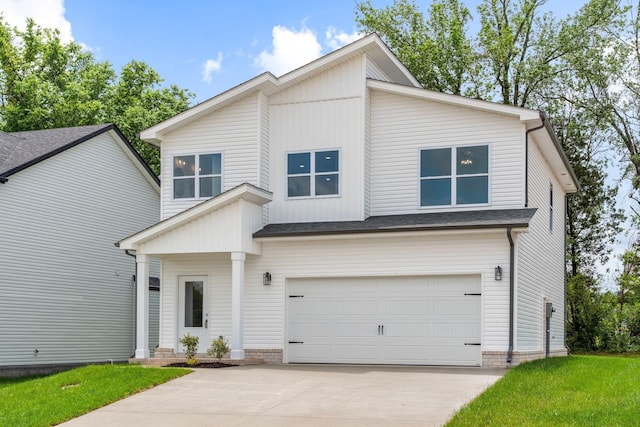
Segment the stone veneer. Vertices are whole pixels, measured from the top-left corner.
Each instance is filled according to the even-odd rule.
[[[504,368],[513,367],[525,362],[543,358],[545,357],[545,351],[513,351],[512,360],[510,364],[506,362],[507,356],[507,352],[499,351],[485,351],[483,354],[483,359],[482,366],[489,368],[495,367],[498,368]],[[568,353],[566,349],[556,350],[550,352],[550,357],[566,356]]]
[[[238,365],[259,364],[265,364],[278,365],[282,364],[282,349],[245,349],[245,359],[241,360],[232,360],[224,357],[221,361],[225,363]],[[130,363],[138,363],[148,365],[162,366],[173,363],[184,362],[185,358],[184,352],[176,354],[172,348],[156,348],[154,354],[154,358],[144,359],[131,359]],[[201,362],[212,362],[217,360],[206,354],[196,354],[196,358]]]
[[[247,358],[258,359],[262,359],[264,364],[275,365],[281,365],[283,362],[283,358],[282,349],[245,349],[245,355]]]

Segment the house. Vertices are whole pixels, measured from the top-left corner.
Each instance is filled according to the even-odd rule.
[[[201,353],[220,335],[230,341],[232,359],[261,358],[270,363],[335,363],[506,366],[547,355],[564,355],[564,198],[577,190],[578,182],[544,114],[536,111],[424,90],[377,36],[372,34],[278,78],[267,72],[142,132],[140,137],[161,148],[161,222],[119,241],[120,248],[135,252],[139,277],[146,277],[150,259],[161,258],[160,348],[155,357],[183,352],[178,340],[187,333],[199,335]],[[139,315],[136,358],[148,357],[144,320]],[[139,304],[144,304],[146,288],[139,288]]]
[[[0,132],[0,205],[2,209],[0,224],[0,362],[0,369],[7,371],[14,367],[73,364],[126,360],[134,353],[135,321],[135,260],[112,244],[122,236],[153,224],[158,220],[160,186],[157,178],[114,125],[97,125],[67,128],[7,133]],[[150,332],[152,349],[157,343],[157,318],[159,291],[151,291],[151,312],[156,314],[155,329]],[[154,289],[159,288],[158,280],[151,280]]]

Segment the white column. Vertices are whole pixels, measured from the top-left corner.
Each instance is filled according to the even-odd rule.
[[[149,317],[149,257],[146,255],[136,255],[136,333],[136,343],[135,358],[150,358],[148,339]]]
[[[244,280],[245,253],[239,252],[231,252],[232,268],[232,337],[230,358],[236,360],[245,359],[244,348]]]

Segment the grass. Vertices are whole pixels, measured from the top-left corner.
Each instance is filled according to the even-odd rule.
[[[472,426],[638,426],[640,422],[640,358],[595,356],[569,356],[571,357],[543,359],[518,366],[469,404],[463,408],[447,423],[446,427]]]
[[[47,376],[24,378],[0,378],[0,426],[50,426],[66,421],[135,393],[152,387],[191,372],[190,370],[174,368],[149,368],[133,365],[93,365],[79,368]]]

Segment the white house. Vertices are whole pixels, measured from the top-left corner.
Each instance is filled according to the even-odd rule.
[[[214,337],[223,336],[231,342],[231,359],[255,357],[278,363],[349,363],[504,366],[548,354],[564,355],[564,195],[577,191],[577,180],[546,118],[540,112],[424,90],[377,36],[371,35],[278,78],[267,72],[142,132],[142,138],[162,148],[161,222],[119,241],[120,248],[135,251],[139,276],[146,278],[150,259],[161,258],[160,350],[165,355],[183,351],[179,339],[187,333],[199,335],[202,353]],[[139,312],[136,358],[148,357],[144,312]],[[547,347],[546,305],[553,306]],[[145,305],[147,287],[138,287],[138,304]]]
[[[9,133],[0,132],[0,337],[0,374],[17,366],[22,371],[26,367],[126,360],[134,353],[135,323],[135,260],[112,244],[122,236],[157,223],[160,193],[159,181],[113,124]],[[157,303],[160,293],[153,290],[151,311],[156,313],[156,329],[151,331],[151,348],[157,344]]]

